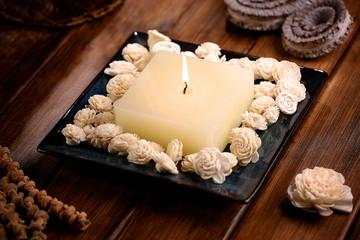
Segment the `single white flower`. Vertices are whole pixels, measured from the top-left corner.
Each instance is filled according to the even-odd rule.
[[[174,162],[176,165],[181,159],[182,161],[183,149],[183,145],[181,141],[177,139],[173,139],[167,146],[166,153]]]
[[[163,148],[160,144],[159,144],[155,142],[149,141],[148,140],[149,145],[155,150],[153,151],[160,152],[165,152],[164,146]]]
[[[136,77],[138,74],[138,70],[134,64],[133,63],[122,60],[117,61],[117,59],[109,64],[109,68],[107,68],[104,70],[105,74],[106,74],[114,76],[124,74],[130,74]]]
[[[246,111],[243,115],[242,113],[243,118],[242,122],[243,126],[248,127],[255,129],[262,130],[266,130],[267,128],[267,123],[265,117],[257,113],[251,112]]]
[[[275,91],[276,85],[268,81],[263,81],[259,83],[261,84],[255,84],[254,87],[254,98],[258,98],[262,96],[268,96],[272,98],[275,98]]]
[[[115,124],[115,115],[111,112],[99,112],[95,117],[94,126],[96,127],[103,124],[110,123]]]
[[[225,176],[229,176],[232,172],[232,168],[235,167],[238,163],[238,161],[235,155],[231,153],[227,152],[223,152],[222,154],[229,159],[229,169],[225,171],[224,170],[224,174]]]
[[[250,60],[248,57],[244,57],[239,59],[237,58],[230,59],[227,63],[235,66],[239,66],[239,67],[251,70],[254,70],[255,66],[255,61]]]
[[[97,126],[95,129],[95,131],[90,141],[90,144],[95,147],[107,149],[108,145],[113,138],[122,133],[122,128],[119,126],[114,124],[108,123]]]
[[[218,56],[222,55],[221,54],[220,50],[222,49],[217,44],[209,42],[204,42],[206,43],[202,43],[200,46],[199,45],[195,51],[195,53],[198,57],[203,58],[205,58],[207,55],[212,54]]]
[[[208,179],[213,178],[214,183],[221,184],[225,181],[225,176],[224,172],[227,172],[229,169],[229,159],[219,151],[219,149],[214,147],[210,148],[204,148],[198,153],[197,153],[193,163],[195,172],[199,176],[204,179]]]
[[[165,51],[175,53],[180,54],[181,50],[180,46],[177,44],[173,42],[163,41],[159,41],[161,42],[157,42],[151,49],[151,52],[154,53],[161,51]]]
[[[148,30],[147,32],[148,36],[148,39],[147,42],[150,50],[157,42],[163,41],[167,41],[170,42],[171,40],[170,38],[165,35],[161,33],[156,30]]]
[[[275,96],[277,96],[282,92],[286,92],[290,93],[294,95],[297,102],[299,102],[305,99],[306,97],[306,89],[304,85],[302,84],[297,80],[290,78],[286,78],[278,81],[274,92],[275,94]]]
[[[130,43],[123,48],[122,53],[123,56],[125,60],[132,63],[137,67],[138,71],[142,71],[150,60],[150,55],[148,50],[143,46],[137,43]]]
[[[276,98],[276,104],[279,108],[284,114],[290,115],[295,113],[297,109],[297,103],[296,98],[293,94],[283,91],[285,92],[281,92]]]
[[[278,120],[280,113],[280,109],[276,106],[272,106],[267,109],[266,110],[263,114],[263,115],[265,118],[268,124],[272,124],[276,122]]]
[[[124,133],[119,135],[118,135],[111,140],[108,146],[108,150],[110,153],[114,153],[118,155],[126,155],[127,153],[128,148],[130,144],[140,139],[138,135],[130,133]]]
[[[86,135],[86,140],[89,144],[90,143],[92,138],[94,137],[95,131],[96,128],[94,126],[90,125],[87,125],[83,127],[83,130]]]
[[[249,162],[253,162],[254,163],[258,161],[259,157],[259,155],[257,151],[258,149],[261,145],[261,140],[254,130],[250,128],[241,128],[237,131],[237,135],[232,139],[232,142],[230,146],[230,151],[236,156],[239,163],[239,165],[244,166],[248,164]]]
[[[149,163],[151,159],[154,152],[154,151],[153,147],[149,144],[149,142],[144,139],[140,139],[131,143],[128,148],[128,154],[127,158],[129,162],[136,164],[145,164]]]
[[[196,171],[194,169],[194,161],[196,157],[197,153],[193,153],[195,154],[190,154],[185,156],[183,160],[181,162],[181,170],[184,172],[192,172]]]
[[[97,112],[103,112],[112,111],[113,107],[112,105],[112,101],[110,98],[103,95],[93,95],[95,96],[91,96],[88,101],[90,105],[89,104],[89,108],[93,109]]]
[[[135,78],[133,75],[129,74],[121,74],[123,75],[118,75],[110,79],[106,86],[107,94],[108,92],[108,97],[114,102],[122,97],[134,82]]]
[[[278,64],[278,62],[277,60],[273,58],[269,58],[261,57],[262,58],[258,58],[255,62],[255,68],[254,72],[255,76],[255,79],[263,79],[267,80],[272,81],[274,80],[273,76],[273,72],[276,68]]]
[[[275,100],[272,98],[268,96],[262,96],[260,97],[255,99],[251,104],[249,111],[252,112],[257,113],[262,115],[269,107],[275,106]]]
[[[161,173],[166,172],[173,174],[178,174],[178,170],[174,162],[166,153],[162,152],[155,152],[152,154],[152,158],[156,164],[155,165],[157,171]]]
[[[316,167],[313,169],[304,169],[301,174],[298,174],[295,178],[295,185],[290,185],[288,189],[288,196],[293,206],[309,211],[318,211],[321,216],[328,216],[333,213],[332,209],[338,210],[343,212],[350,213],[353,209],[351,188],[345,185],[344,184],[345,180],[342,174],[331,169],[320,167]]]
[[[88,108],[85,108],[80,110],[75,114],[74,119],[74,125],[75,125],[82,128],[86,126],[86,125],[90,125],[95,122],[96,111]]]
[[[299,66],[296,63],[287,61],[282,61],[278,63],[274,71],[273,72],[273,77],[276,82],[277,82],[282,79],[286,78],[290,78],[300,81],[301,77],[301,74]]]
[[[82,128],[72,124],[67,124],[65,128],[63,128],[61,132],[65,136],[66,140],[66,144],[71,145],[77,145],[81,142],[86,140],[86,134],[85,134],[83,129]]]

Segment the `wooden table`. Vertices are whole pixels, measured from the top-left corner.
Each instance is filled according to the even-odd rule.
[[[26,174],[51,195],[69,204],[75,205],[78,210],[87,212],[92,224],[86,232],[73,232],[65,227],[49,224],[46,233],[49,239],[342,239],[356,239],[360,233],[359,197],[360,153],[360,53],[359,17],[360,5],[359,0],[347,0],[346,5],[354,19],[354,29],[343,45],[328,55],[312,60],[302,60],[292,57],[282,49],[280,32],[252,32],[236,28],[226,21],[226,7],[223,1],[213,0],[200,1],[192,0],[177,1],[169,0],[125,0],[121,7],[101,19],[72,28],[52,29],[24,26],[0,18],[0,144],[10,148],[14,160],[18,161]],[[329,76],[302,122],[296,130],[289,144],[275,165],[255,198],[248,204],[243,204],[173,184],[135,175],[93,163],[39,154],[36,149],[39,143],[97,74],[110,60],[131,33],[135,31],[145,31],[156,28],[173,39],[199,44],[206,41],[218,43],[223,49],[241,52],[252,55],[293,61],[302,66],[324,70]],[[286,196],[287,187],[293,182],[295,175],[303,170],[316,166],[328,167],[342,173],[352,190],[354,207],[350,215],[337,212],[327,218],[294,208]]]

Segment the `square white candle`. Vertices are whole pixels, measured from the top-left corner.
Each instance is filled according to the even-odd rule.
[[[228,142],[228,135],[231,129],[240,125],[243,113],[248,109],[253,99],[254,87],[254,71],[222,63],[216,63],[190,57],[186,57],[190,82],[186,94],[183,94],[184,84],[182,78],[182,55],[166,52],[158,52],[152,59],[123,97],[114,103],[114,110],[117,124],[121,126],[125,132],[136,133],[142,138],[159,143],[165,148],[171,140],[176,138],[183,142],[184,150],[184,155],[197,152],[206,147],[217,147],[221,151],[225,148]]]

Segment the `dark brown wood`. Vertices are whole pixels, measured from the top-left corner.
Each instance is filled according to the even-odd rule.
[[[360,72],[358,68],[360,43],[359,26],[360,1],[347,0],[346,4],[355,21],[354,29],[344,44],[331,53],[315,60],[302,60],[291,57],[282,49],[280,31],[260,33],[239,29],[226,21],[226,5],[221,1],[214,0],[200,1],[145,0],[131,1],[125,0],[121,7],[103,18],[73,28],[53,29],[27,27],[0,19],[0,115],[0,145],[9,147],[13,157],[36,183],[40,189],[46,189],[49,194],[88,213],[92,224],[88,230],[82,233],[72,231],[56,222],[50,222],[46,231],[49,239],[291,239],[357,239],[359,232],[360,209],[358,178],[360,167],[360,129],[359,125],[360,113]],[[135,31],[145,32],[150,29],[157,29],[174,39],[199,44],[206,41],[218,43],[223,49],[246,53],[257,56],[271,57],[293,61],[302,66],[324,70],[329,73],[329,77],[283,153],[253,201],[245,205],[195,190],[76,159],[59,158],[38,153],[35,148],[80,94],[117,51],[131,33]],[[330,167],[345,175],[346,183],[352,188],[354,209],[350,214],[335,213],[329,217],[322,217],[295,209],[286,198],[286,190],[298,172],[316,166]]]

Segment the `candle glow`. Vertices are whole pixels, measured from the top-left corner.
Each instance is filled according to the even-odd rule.
[[[186,59],[185,55],[183,55],[182,72],[182,79],[185,85],[184,89],[183,90],[183,94],[186,94],[186,89],[188,88],[189,82],[189,77],[187,65]]]

